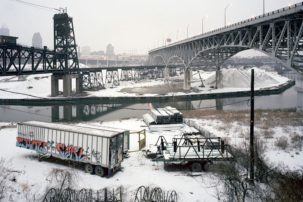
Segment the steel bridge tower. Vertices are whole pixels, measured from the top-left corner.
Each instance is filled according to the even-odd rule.
[[[58,80],[63,78],[63,92],[64,96],[70,96],[72,89],[72,78],[76,78],[76,92],[79,93],[81,84],[79,73],[79,63],[77,51],[77,47],[76,43],[73,22],[73,18],[69,17],[67,13],[64,12],[62,13],[55,14],[53,18],[54,22],[54,55],[55,53],[53,69],[54,68],[59,70],[63,70],[62,74],[54,74],[52,77],[52,96],[55,96],[59,94],[59,89]],[[71,72],[76,73],[71,75]]]
[[[56,55],[55,60],[55,66],[59,69],[67,70],[70,69],[78,69],[79,67],[79,63],[78,59],[76,42],[75,37],[74,31],[73,20],[71,17],[69,17],[67,13],[58,13],[60,14],[55,14],[53,18],[54,20],[54,50]]]

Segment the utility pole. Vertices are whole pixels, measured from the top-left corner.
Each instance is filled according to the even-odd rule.
[[[263,0],[263,15],[265,15],[265,0]]]
[[[254,166],[255,162],[254,151],[254,69],[252,69],[251,72],[251,107],[250,116],[251,114],[250,123],[250,181],[253,182],[254,182]]]
[[[226,18],[227,12],[228,7],[229,9],[230,4],[229,4],[225,7],[224,12],[224,26],[226,27],[227,24],[226,20],[227,22],[227,16]]]

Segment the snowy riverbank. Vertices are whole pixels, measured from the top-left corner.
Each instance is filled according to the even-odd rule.
[[[114,86],[107,85],[105,89],[97,91],[91,91],[87,92],[87,95],[78,95],[72,97],[102,97],[155,97],[159,96],[163,97],[167,96],[202,95],[249,91],[250,87],[250,70],[229,68],[222,71],[223,76],[222,83],[223,88],[218,89],[214,89],[215,76],[214,72],[197,71],[193,72],[192,87],[192,91],[175,90],[171,87],[175,80],[182,81],[183,77],[182,75],[177,77],[171,78],[169,82],[165,82],[164,79],[150,80],[143,80],[138,82],[130,81],[121,81],[119,86],[112,87]],[[0,91],[0,99],[27,99],[50,98],[50,74],[45,74],[43,75],[35,75],[19,77],[1,77],[0,82],[1,86]],[[287,84],[290,80],[288,78],[281,76],[274,72],[269,72],[255,67],[255,90],[274,89]],[[156,89],[151,93],[144,93],[144,89],[152,88],[153,87]],[[124,90],[128,88],[139,90],[136,92],[128,92]],[[162,89],[167,88],[166,92],[159,93],[157,89]],[[201,78],[205,86],[206,87],[201,87]],[[58,84],[62,87],[62,82]]]

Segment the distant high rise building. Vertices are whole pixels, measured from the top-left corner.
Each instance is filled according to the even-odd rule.
[[[114,50],[114,46],[112,44],[108,44],[106,48],[106,54],[107,56],[111,56],[115,55]]]
[[[90,55],[91,51],[91,48],[88,46],[84,46],[82,47],[81,48],[81,53],[82,57],[84,55]]]
[[[0,35],[9,36],[10,34],[10,30],[7,28],[9,27],[7,27],[3,25],[2,25],[0,29]]]
[[[32,41],[32,46],[36,48],[42,48],[42,38],[39,32],[37,32],[33,34]]]

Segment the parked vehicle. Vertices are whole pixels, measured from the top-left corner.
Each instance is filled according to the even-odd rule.
[[[125,150],[125,141],[128,145],[129,140],[126,134],[130,134],[121,130],[117,130],[108,128],[103,128],[83,127],[79,126],[49,123],[34,121],[30,121],[26,122],[18,123],[18,132],[16,146],[36,151],[40,157],[49,156],[69,161],[74,161],[84,165],[85,172],[102,176],[110,176],[120,169],[123,158],[123,153]]]
[[[175,164],[189,165],[193,172],[207,171],[210,163],[216,161],[229,160],[233,158],[231,154],[226,150],[227,146],[221,138],[208,138],[202,137],[196,134],[192,135],[185,134],[180,137],[175,137],[172,139],[172,143],[168,143],[165,138],[166,137],[160,136],[158,139],[155,145],[154,145],[146,151],[146,156],[156,161],[163,161],[164,165]]]

